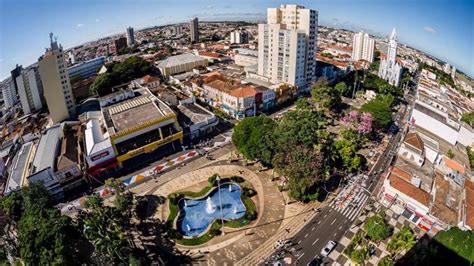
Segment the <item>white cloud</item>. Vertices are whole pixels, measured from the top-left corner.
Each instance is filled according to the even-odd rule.
[[[84,26],[84,24],[80,23],[79,22],[76,26],[76,28],[80,28]]]
[[[434,28],[427,26],[426,25],[423,29],[424,31],[434,34],[436,33],[436,30]]]
[[[96,19],[95,20],[96,23],[98,23],[102,21],[98,18]]]

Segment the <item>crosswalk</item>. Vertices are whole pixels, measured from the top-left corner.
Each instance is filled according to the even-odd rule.
[[[350,220],[354,220],[360,209],[364,206],[365,202],[369,199],[369,195],[366,191],[362,190],[360,190],[356,196],[351,200],[347,203],[341,204],[337,204],[335,199],[334,201],[333,201],[329,204],[330,208],[331,208],[339,212]]]

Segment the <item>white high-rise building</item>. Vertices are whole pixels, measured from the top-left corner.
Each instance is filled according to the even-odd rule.
[[[46,49],[45,53],[39,60],[39,70],[44,91],[44,97],[46,101],[52,122],[57,123],[75,116],[75,100],[73,95],[64,53],[62,46],[58,44],[56,40],[53,41],[53,34],[50,33],[50,42],[51,47]]]
[[[127,43],[128,46],[130,47],[135,45],[135,41],[134,30],[132,27],[128,27],[126,31]]]
[[[315,56],[318,25],[318,12],[298,5],[282,5],[278,8],[267,8],[267,24],[258,24],[258,74],[267,78],[271,83],[279,83],[281,82],[296,86],[300,89],[306,89],[316,78],[315,74],[316,64]]]
[[[195,17],[190,21],[190,39],[192,43],[196,43],[199,42],[199,26],[198,19],[199,18]]]
[[[451,74],[451,65],[448,63],[447,63],[443,66],[443,70],[446,74],[450,75],[448,74]]]
[[[41,110],[43,106],[42,103],[43,88],[37,64],[27,68],[22,70],[20,75],[16,79],[18,87],[18,92],[23,112],[25,115],[38,110]]]
[[[451,75],[452,79],[455,79],[456,73],[456,67],[454,66],[452,66]]]
[[[371,38],[369,34],[362,31],[363,32],[355,33],[353,37],[353,42],[352,59],[355,61],[364,60],[368,61],[372,63],[374,58],[375,39]]]
[[[395,28],[394,28],[391,34],[389,39],[389,43],[386,57],[380,61],[380,65],[378,73],[379,77],[385,80],[390,84],[395,86],[399,85],[402,67],[396,60],[397,52],[397,40]]]
[[[10,77],[4,81],[2,85],[2,94],[4,102],[5,108],[10,108],[14,106],[18,101],[18,99],[15,87],[13,80]]]
[[[232,43],[239,44],[243,44],[248,43],[248,35],[247,31],[243,30],[235,30],[230,33],[230,42]]]

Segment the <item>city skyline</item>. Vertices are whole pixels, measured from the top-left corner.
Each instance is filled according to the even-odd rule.
[[[129,25],[137,30],[147,27],[175,23],[186,23],[195,15],[203,21],[222,20],[246,20],[250,21],[265,20],[266,7],[289,3],[294,3],[319,11],[320,25],[358,30],[363,29],[372,34],[386,36],[394,26],[399,34],[400,42],[412,46],[449,63],[472,77],[474,76],[474,53],[472,32],[473,28],[472,12],[474,8],[474,2],[459,0],[454,3],[441,0],[412,2],[387,0],[382,3],[372,0],[356,2],[344,0],[328,1],[272,1],[268,0],[250,1],[241,1],[238,5],[234,2],[209,0],[195,1],[177,0],[175,5],[168,5],[166,1],[151,1],[145,0],[137,1],[120,0],[111,5],[106,1],[97,2],[87,1],[73,1],[67,4],[57,1],[5,1],[1,3],[0,25],[2,34],[0,45],[0,78],[5,79],[16,64],[28,65],[34,63],[48,45],[48,33],[53,32],[59,37],[59,41],[67,48],[114,34],[124,33]]]

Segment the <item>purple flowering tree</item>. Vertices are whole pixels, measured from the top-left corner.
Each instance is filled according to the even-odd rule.
[[[342,118],[341,123],[346,126],[356,131],[357,133],[362,134],[367,134],[371,132],[373,128],[373,118],[371,114],[366,112],[362,113],[360,113],[356,111],[351,111]]]

